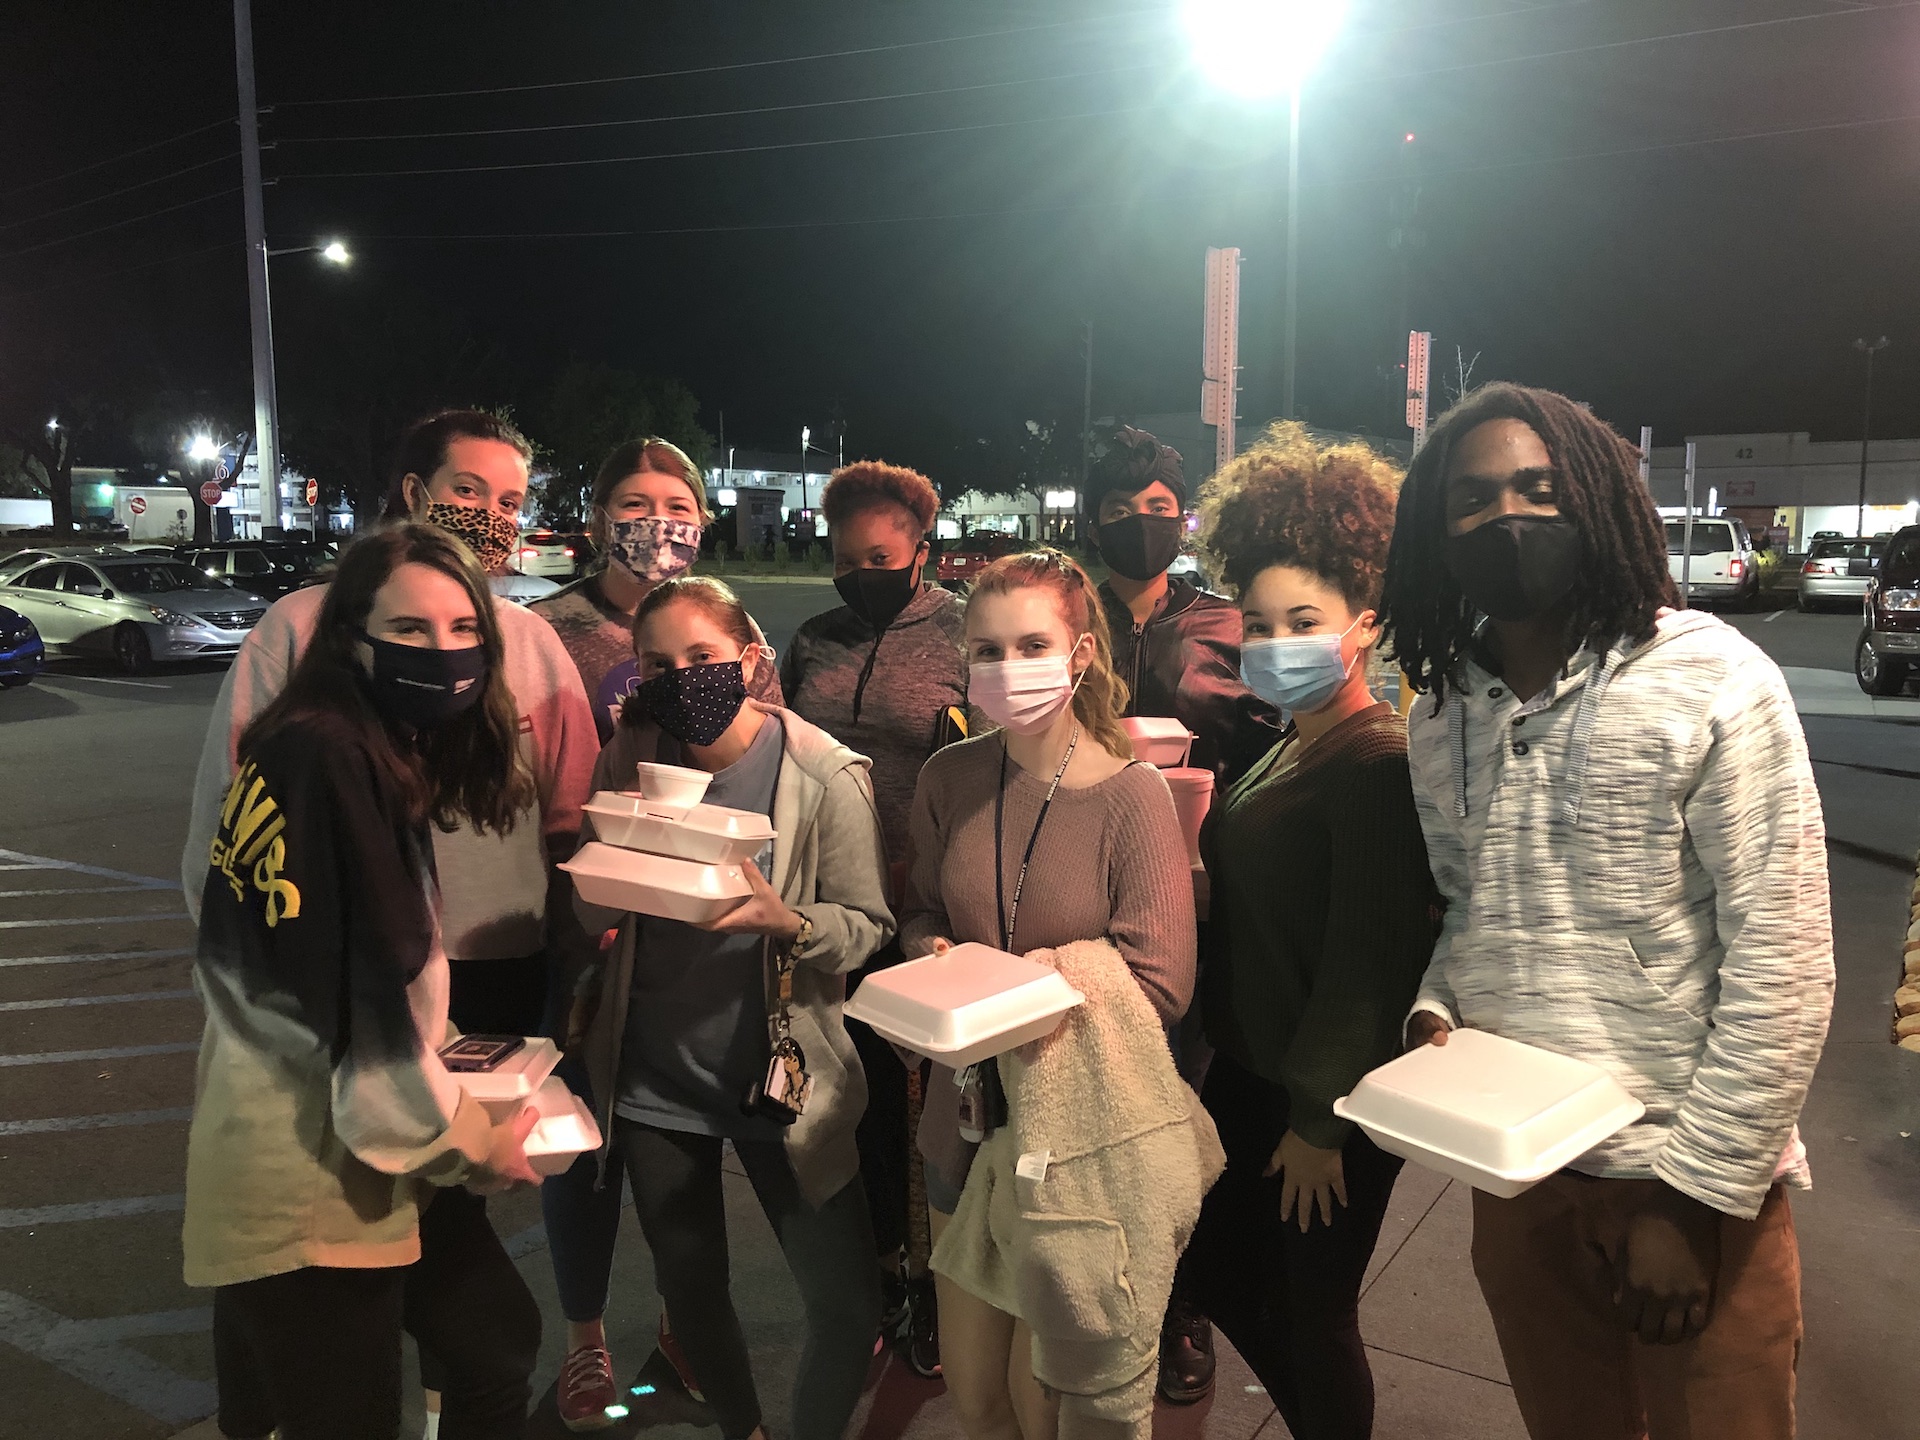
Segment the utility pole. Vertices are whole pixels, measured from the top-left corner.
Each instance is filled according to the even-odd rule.
[[[234,13],[239,116],[243,178],[243,205],[248,271],[259,483],[260,524],[263,532],[280,526],[279,490],[280,456],[267,268],[268,264],[261,176],[250,0],[234,0]]]
[[[1863,418],[1859,474],[1858,505],[1855,534],[1864,537],[1866,533],[1864,514],[1867,503],[1867,486],[1873,374],[1875,354],[1889,345],[1888,338],[1883,335],[1871,343],[1862,338],[1854,341],[1854,348],[1864,354],[1866,359],[1863,406]]]
[[[1640,451],[1639,474],[1642,485],[1651,490],[1651,457],[1653,445],[1653,429],[1649,426],[1642,426],[1640,433]]]
[[[1287,179],[1287,230],[1283,335],[1283,374],[1282,417],[1297,420],[1296,385],[1297,280],[1299,239],[1299,156],[1301,105],[1300,85],[1296,82],[1291,89]]]
[[[1685,451],[1685,515],[1683,527],[1683,549],[1681,587],[1683,606],[1690,607],[1691,592],[1690,582],[1696,487],[1696,442],[1688,440]]]
[[[1080,485],[1080,499],[1083,506],[1090,477],[1092,392],[1093,388],[1093,323],[1089,318],[1084,324],[1084,373],[1082,447]]]

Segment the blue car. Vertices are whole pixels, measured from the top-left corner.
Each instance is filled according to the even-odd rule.
[[[0,688],[12,688],[25,685],[45,667],[45,648],[40,635],[31,621],[15,610],[0,605]]]

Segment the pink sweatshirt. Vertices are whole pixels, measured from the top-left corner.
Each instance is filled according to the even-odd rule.
[[[538,805],[506,837],[467,829],[434,834],[444,948],[450,960],[501,959],[533,955],[547,948],[551,864],[573,854],[599,745],[595,723],[576,667],[548,621],[515,604],[495,602],[495,614],[502,628],[507,679],[519,710],[522,751],[537,781]],[[188,835],[182,861],[183,893],[196,923],[221,805],[234,771],[235,745],[246,726],[279,694],[315,629],[327,587],[315,586],[293,592],[275,603],[251,631],[224,680],[213,710],[196,777]],[[579,942],[563,886],[553,916],[571,946]]]

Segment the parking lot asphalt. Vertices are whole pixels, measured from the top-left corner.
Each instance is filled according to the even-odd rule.
[[[130,677],[64,662],[31,686],[0,697],[0,1115],[0,1438],[212,1436],[208,1296],[180,1284],[178,1227],[199,1012],[187,979],[191,937],[177,884],[188,791],[220,670],[208,668]],[[1920,700],[1882,701],[1884,717],[1820,710],[1821,685],[1850,686],[1850,616],[1728,616],[1809,683],[1805,724],[1827,810],[1840,984],[1834,1026],[1804,1120],[1817,1188],[1794,1199],[1803,1250],[1808,1334],[1801,1375],[1803,1434],[1848,1440],[1913,1434],[1908,1381],[1920,1333],[1920,1060],[1887,1044],[1887,1007],[1920,833]],[[1410,1165],[1399,1184],[1362,1307],[1379,1387],[1378,1435],[1433,1440],[1505,1439],[1522,1433],[1468,1260],[1468,1196],[1458,1185]],[[778,1250],[742,1176],[727,1176],[735,1289],[774,1433],[784,1433],[800,1310]],[[942,1388],[881,1359],[852,1431],[864,1440],[951,1440],[960,1432]],[[1166,1439],[1270,1440],[1288,1433],[1251,1376],[1223,1343],[1220,1389],[1207,1405],[1159,1412],[1155,1430]],[[609,1328],[618,1367],[641,1388],[658,1312],[645,1247],[629,1222],[617,1261]],[[538,1384],[557,1375],[562,1337],[536,1197],[528,1191],[493,1202],[492,1214],[549,1319]],[[739,584],[742,596],[781,649],[804,616],[836,602],[826,584]],[[614,1433],[696,1437],[703,1414],[662,1390],[632,1396],[632,1415]],[[563,1435],[546,1397],[528,1433]]]

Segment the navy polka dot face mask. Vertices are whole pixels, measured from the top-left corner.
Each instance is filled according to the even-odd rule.
[[[645,681],[633,693],[646,712],[664,731],[685,745],[708,746],[719,740],[740,712],[747,693],[740,660],[672,668]]]

